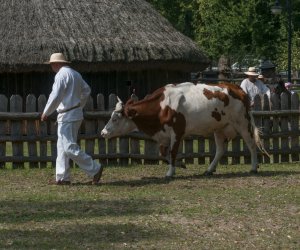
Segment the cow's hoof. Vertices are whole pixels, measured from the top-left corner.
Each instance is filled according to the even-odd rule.
[[[167,176],[166,174],[165,179],[166,180],[168,181],[173,179],[173,176]]]
[[[212,176],[213,174],[213,172],[206,171],[202,174],[205,176]]]
[[[256,170],[251,169],[250,172],[250,174],[258,174],[258,171]]]

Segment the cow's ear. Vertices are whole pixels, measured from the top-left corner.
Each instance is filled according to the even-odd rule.
[[[129,118],[131,119],[137,116],[138,114],[136,110],[136,109],[130,107],[126,107],[125,110],[125,115]]]
[[[119,103],[123,103],[121,99],[117,96],[117,100]]]

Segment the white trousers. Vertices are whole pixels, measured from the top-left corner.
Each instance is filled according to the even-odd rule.
[[[82,151],[77,143],[77,139],[78,131],[83,120],[71,122],[58,122],[58,126],[57,133],[58,137],[57,144],[56,172],[56,181],[62,180],[66,181],[70,181],[70,159],[74,161],[81,169],[85,171],[88,176],[93,177],[100,169],[101,165],[93,160],[91,156]]]

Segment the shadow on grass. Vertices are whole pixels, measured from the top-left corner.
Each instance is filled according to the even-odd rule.
[[[143,186],[157,184],[166,184],[172,181],[178,180],[182,180],[205,179],[228,179],[232,178],[251,177],[270,177],[281,176],[300,175],[300,171],[262,171],[255,174],[254,174],[247,172],[220,173],[220,174],[216,173],[210,176],[208,176],[201,174],[196,174],[188,176],[176,176],[170,179],[168,179],[164,177],[145,177],[141,179],[135,180],[130,180],[128,181],[124,180],[108,182],[102,184],[102,185],[115,186]]]
[[[85,201],[78,200],[74,201],[59,202],[39,201],[1,201],[0,210],[0,223],[24,223],[29,221],[40,222],[55,220],[77,219],[102,218],[100,217],[110,216],[117,217],[134,215],[138,216],[152,214],[157,206],[157,204],[161,204],[161,200],[131,199],[124,199],[120,200],[107,200]]]
[[[167,231],[162,229],[157,226],[136,225],[132,223],[128,223],[124,224],[84,224],[60,225],[50,228],[32,229],[34,228],[10,229],[4,229],[0,230],[0,248],[3,249],[109,249],[113,243],[121,243],[125,249],[127,244],[132,245],[139,242],[139,241],[152,239],[159,240],[168,237],[172,237]]]

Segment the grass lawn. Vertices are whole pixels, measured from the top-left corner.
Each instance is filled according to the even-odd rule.
[[[94,186],[84,183],[88,180],[84,173],[77,168],[72,168],[73,186],[52,186],[47,184],[50,179],[54,178],[54,169],[0,169],[0,249],[200,249],[300,249],[300,165],[296,164],[282,164],[262,165],[258,175],[248,175],[249,166],[219,166],[217,173],[211,177],[205,177],[199,174],[205,171],[205,166],[188,165],[186,170],[177,168],[177,176],[170,182],[163,178],[167,169],[166,165],[158,166],[108,167],[103,172],[102,185]]]

